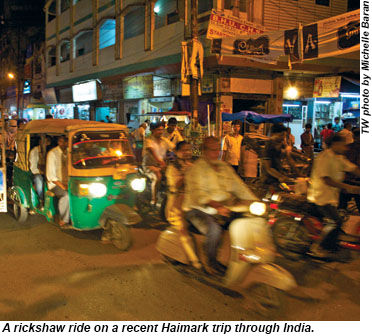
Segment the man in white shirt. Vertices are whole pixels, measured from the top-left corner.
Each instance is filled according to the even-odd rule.
[[[308,200],[315,204],[320,213],[326,218],[332,219],[333,223],[328,224],[323,228],[322,237],[320,244],[314,244],[312,248],[312,252],[315,256],[322,257],[328,257],[330,252],[337,251],[337,245],[338,237],[341,232],[343,222],[338,213],[337,209],[339,202],[340,191],[343,190],[351,194],[360,194],[359,187],[354,186],[343,183],[345,176],[345,172],[349,172],[359,176],[359,168],[344,157],[347,150],[347,146],[344,138],[337,133],[330,142],[329,148],[320,153],[315,160],[311,175],[311,183],[308,192]]]
[[[223,148],[223,155],[222,159],[231,165],[237,173],[239,167],[241,156],[241,146],[243,138],[240,134],[241,124],[239,120],[232,122],[232,133],[225,136]]]
[[[150,124],[151,136],[146,138],[144,146],[143,157],[142,165],[145,171],[146,175],[150,178],[151,182],[152,197],[151,204],[156,206],[157,196],[157,190],[162,178],[162,173],[165,169],[166,165],[165,161],[167,152],[174,149],[175,145],[170,141],[162,136],[164,131],[164,127],[162,123],[154,123]]]
[[[167,138],[170,141],[176,146],[178,142],[184,141],[184,140],[179,131],[177,127],[177,119],[173,117],[172,117],[168,120],[167,127],[163,133],[163,137]]]
[[[354,139],[352,131],[351,132],[352,126],[350,122],[346,122],[344,124],[344,128],[340,131],[337,133],[345,138],[345,140],[346,144],[348,145],[354,142]]]
[[[33,175],[33,181],[35,186],[36,192],[38,196],[40,204],[42,204],[43,203],[44,195],[43,191],[44,183],[42,174],[46,172],[40,170],[41,163],[40,161],[43,156],[45,160],[45,156],[42,153],[42,138],[39,137],[35,140],[37,140],[38,145],[33,148],[30,152],[29,156],[30,170]]]
[[[67,165],[67,152],[68,142],[67,137],[63,135],[58,138],[58,146],[49,151],[47,155],[46,166],[46,177],[49,190],[53,192],[58,199],[58,206],[60,218],[59,225],[63,227],[64,226],[69,223],[70,217],[70,210],[68,194]]]
[[[224,272],[224,266],[217,261],[217,252],[222,233],[222,229],[215,216],[218,215],[225,217],[229,217],[230,211],[226,205],[234,199],[254,201],[258,199],[242,180],[238,176],[230,165],[223,161],[219,160],[221,145],[219,140],[214,137],[206,137],[203,143],[203,154],[186,173],[185,180],[185,192],[184,201],[182,207],[185,212],[186,219],[193,223],[201,233],[206,235],[206,241],[205,246],[208,259],[208,265],[218,273],[220,274]]]

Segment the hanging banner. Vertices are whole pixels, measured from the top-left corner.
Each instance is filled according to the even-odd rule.
[[[267,63],[275,63],[279,57],[285,55],[284,40],[284,31],[274,31],[268,33],[236,37],[228,37],[221,39],[217,39],[213,40],[212,47],[213,52],[220,53],[221,55],[236,56],[247,56],[252,60]]]
[[[319,77],[315,79],[314,86],[313,97],[315,98],[319,97],[336,98],[340,95],[339,94],[341,83],[341,76],[335,76],[331,77]]]
[[[319,21],[313,24],[309,25],[303,27],[303,59],[310,59],[328,57],[334,56],[359,50],[360,46],[360,9],[354,11]]]
[[[153,95],[153,75],[148,75],[142,76],[138,75],[138,76],[129,77],[123,79],[123,99],[136,99],[151,98]]]
[[[355,10],[344,14],[326,19],[301,27],[287,30],[237,36],[233,37],[225,37],[213,40],[211,49],[212,53],[217,53],[228,56],[245,56],[254,61],[269,63],[276,63],[280,56],[287,55],[291,62],[301,62],[305,60],[335,56],[359,50],[360,46],[360,10]]]
[[[207,33],[207,38],[210,39],[220,38],[227,37],[232,37],[242,35],[258,34],[264,32],[264,27],[252,22],[247,21],[235,16],[229,15],[223,12],[212,9],[209,22]]]

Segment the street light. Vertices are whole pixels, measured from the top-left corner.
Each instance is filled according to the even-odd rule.
[[[298,92],[297,88],[293,87],[289,87],[291,88],[288,88],[287,92],[285,93],[287,93],[287,97],[290,99],[296,99],[298,96]]]
[[[8,73],[7,75],[9,79],[14,79],[15,77],[16,76],[12,73]]]

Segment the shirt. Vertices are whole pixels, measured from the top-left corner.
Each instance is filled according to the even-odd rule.
[[[214,201],[223,203],[227,203],[235,197],[242,200],[257,200],[257,198],[240,178],[229,164],[223,161],[208,162],[204,157],[198,159],[190,169],[185,173],[185,192],[184,201],[182,207],[184,211],[189,211],[192,209],[197,209],[210,214],[216,214],[216,210],[213,208],[206,205],[211,201]]]
[[[67,181],[67,172],[64,170],[67,168],[65,164],[66,162],[66,156],[63,152],[61,148],[58,146],[50,150],[47,155],[46,166],[46,177],[48,185],[48,190],[53,189],[56,185],[51,181],[59,181],[63,183]]]
[[[145,129],[143,127],[139,127],[139,128],[135,130],[132,132],[132,136],[133,136],[135,141],[144,141],[145,137]]]
[[[330,149],[326,149],[317,156],[315,160],[311,175],[311,181],[308,193],[308,200],[320,206],[331,204],[330,205],[338,206],[340,189],[327,185],[322,178],[329,177],[338,182],[343,182],[345,177],[345,172],[351,172],[357,168],[357,166],[350,162],[343,156],[337,154]]]
[[[331,129],[323,129],[320,134],[321,134],[321,137],[323,141],[325,141],[330,137],[334,135],[334,131]]]
[[[167,138],[161,137],[159,142],[156,140],[151,136],[147,138],[146,139],[144,143],[144,148],[143,165],[146,166],[159,166],[158,162],[155,159],[152,154],[152,153],[147,149],[152,148],[158,157],[164,160],[165,160],[166,156],[168,150],[173,150],[176,146],[170,141]]]
[[[35,175],[37,174],[41,174],[41,173],[38,167],[40,150],[40,146],[36,146],[30,151],[29,160],[31,173]]]
[[[341,130],[338,134],[343,137],[345,138],[346,144],[350,144],[354,142],[353,133],[349,130],[345,128]]]
[[[333,123],[332,128],[336,133],[342,130],[342,125],[340,124],[334,124]]]
[[[164,130],[163,135],[163,137],[168,139],[170,141],[175,145],[177,145],[178,142],[184,141],[184,139],[181,135],[178,129],[177,128],[171,133],[170,133],[166,130]]]
[[[223,149],[225,152],[225,161],[229,163],[234,166],[235,166],[239,165],[241,154],[241,146],[243,138],[244,137],[240,134],[236,136],[232,135],[226,135],[224,141]]]

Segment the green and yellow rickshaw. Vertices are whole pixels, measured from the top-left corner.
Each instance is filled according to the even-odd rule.
[[[130,226],[138,223],[141,219],[135,209],[136,194],[145,190],[146,180],[138,175],[135,160],[128,138],[127,126],[92,121],[47,119],[31,121],[18,131],[17,140],[18,159],[14,164],[13,177],[13,184],[9,197],[13,204],[14,214],[18,221],[25,221],[28,215],[38,213],[46,217],[49,222],[55,221],[58,211],[57,200],[53,192],[47,189],[46,179],[44,174],[44,205],[41,204],[33,184],[33,177],[30,170],[29,155],[32,143],[37,139],[48,137],[51,142],[49,149],[55,145],[58,137],[62,135],[66,136],[68,140],[67,159],[68,190],[70,210],[70,224],[69,228],[82,231],[87,230],[104,229],[104,236],[109,238],[116,247],[123,250],[129,249],[131,242]],[[45,141],[41,141],[42,146],[46,146]],[[45,153],[49,148],[42,148]]]

